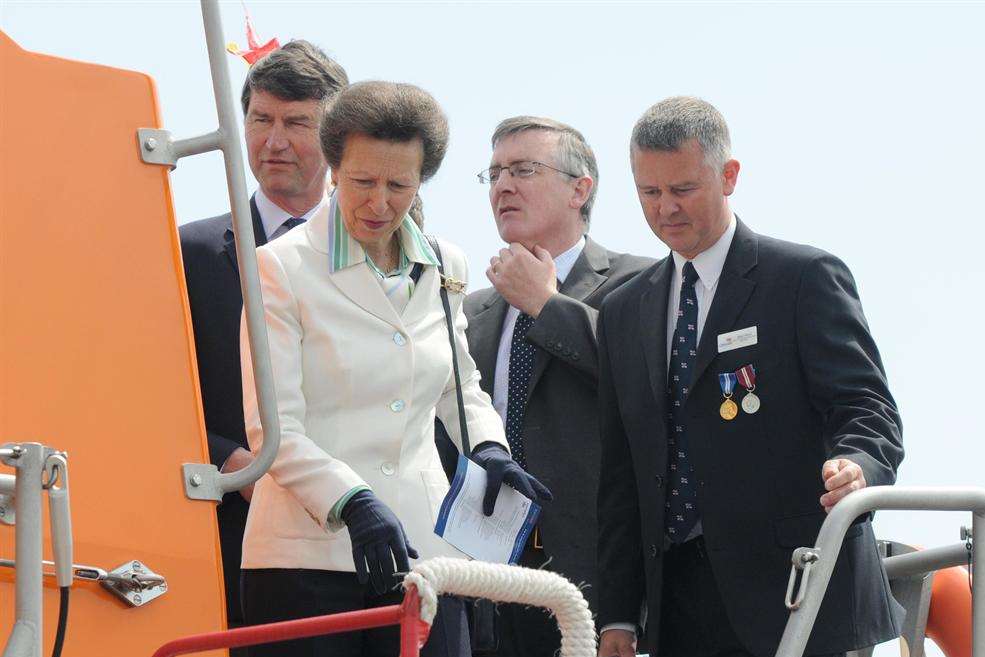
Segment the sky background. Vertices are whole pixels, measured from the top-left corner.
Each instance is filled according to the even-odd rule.
[[[484,287],[487,260],[500,246],[485,190],[474,175],[489,164],[489,136],[500,119],[517,114],[544,114],[582,130],[598,156],[601,177],[590,236],[613,250],[660,257],[668,252],[644,225],[627,160],[631,126],[647,107],[669,95],[698,95],[715,104],[730,123],[734,156],[743,164],[732,209],[757,232],[820,247],[840,256],[852,269],[902,413],[907,454],[898,477],[902,485],[982,484],[983,360],[977,342],[983,337],[982,154],[985,150],[984,5],[980,3],[801,2],[581,3],[462,2],[458,3],[304,3],[252,1],[247,4],[261,38],[306,38],[321,46],[347,69],[351,80],[382,79],[415,83],[430,91],[446,109],[451,127],[451,145],[440,172],[422,190],[428,229],[462,246],[470,260],[472,290]],[[156,80],[165,126],[179,138],[212,131],[217,124],[198,2],[0,2],[0,28],[28,50],[146,72]],[[222,213],[229,207],[220,155],[214,153],[183,160],[171,177],[179,224]],[[954,543],[969,514],[882,512],[875,521],[878,536],[926,546]],[[225,39],[246,46],[242,3],[222,4]],[[247,70],[244,61],[227,57],[236,98]]]

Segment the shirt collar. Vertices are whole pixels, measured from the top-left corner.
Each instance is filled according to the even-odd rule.
[[[258,188],[255,194],[256,204],[266,236],[268,240],[292,215],[278,206],[265,195],[262,188]],[[309,220],[328,200],[327,193],[316,205],[299,217],[305,221]]]
[[[563,283],[571,271],[575,263],[586,245],[586,239],[583,235],[572,247],[559,255],[554,259],[556,271],[556,276],[559,282]]]
[[[736,228],[736,215],[732,214],[727,229],[719,239],[710,247],[691,260],[702,284],[708,289],[715,286],[721,274]],[[687,261],[685,257],[676,252],[672,252],[677,276],[681,276],[682,268]]]
[[[337,200],[337,196],[333,193],[328,202],[329,223],[328,236],[329,268],[330,273],[366,262],[372,266],[360,244],[347,232]],[[399,269],[412,262],[435,266],[439,263],[437,258],[423,233],[409,215],[405,215],[397,232],[401,252]]]

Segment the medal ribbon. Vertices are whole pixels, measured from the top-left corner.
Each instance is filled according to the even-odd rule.
[[[727,398],[731,397],[737,382],[737,375],[734,373],[721,373],[717,376],[719,377],[720,386],[724,396]]]
[[[742,386],[748,390],[755,387],[756,375],[755,370],[752,363],[741,368],[734,373],[734,375]]]

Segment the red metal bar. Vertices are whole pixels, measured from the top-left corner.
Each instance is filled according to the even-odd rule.
[[[402,618],[400,624],[400,657],[419,657],[419,652],[427,638],[429,627],[420,620],[420,600],[415,587],[408,587],[402,606]]]
[[[401,657],[419,657],[419,649],[427,637],[429,626],[421,621],[419,615],[420,601],[415,588],[411,587],[406,591],[403,604],[240,628],[179,638],[163,645],[154,653],[152,657],[168,657],[225,648],[239,647],[321,635],[369,629],[401,624]]]

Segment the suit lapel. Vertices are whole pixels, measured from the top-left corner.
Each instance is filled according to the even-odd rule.
[[[479,312],[469,319],[469,337],[470,351],[482,376],[480,380],[480,386],[488,395],[493,396],[498,351],[504,322],[509,306],[503,298],[497,293],[493,293]]]
[[[329,275],[330,280],[352,301],[371,314],[396,327],[403,327],[401,320],[367,264],[363,263],[341,269]]]
[[[559,290],[564,295],[582,302],[608,279],[602,272],[608,271],[609,265],[608,255],[604,248],[586,237],[586,244]],[[545,352],[537,353],[527,390],[527,402],[547,367],[550,358]]]
[[[267,238],[263,226],[259,211],[256,204],[255,195],[250,198],[251,213],[256,247],[266,244]],[[232,225],[232,217],[230,213],[229,218],[229,225],[226,230],[224,237],[225,240],[224,249],[234,270],[238,271],[238,261],[236,253],[235,240]]]
[[[651,286],[642,296],[640,302],[640,334],[651,387],[661,416],[665,411],[667,388],[667,316],[670,287],[673,276],[674,265],[672,256],[667,256],[657,267],[650,279]]]
[[[703,329],[692,380],[691,390],[695,389],[699,379],[718,353],[717,338],[719,334],[734,330],[736,320],[748,301],[755,287],[755,282],[744,276],[756,265],[758,258],[758,241],[754,233],[737,220],[736,231],[726,259],[713,301]]]

